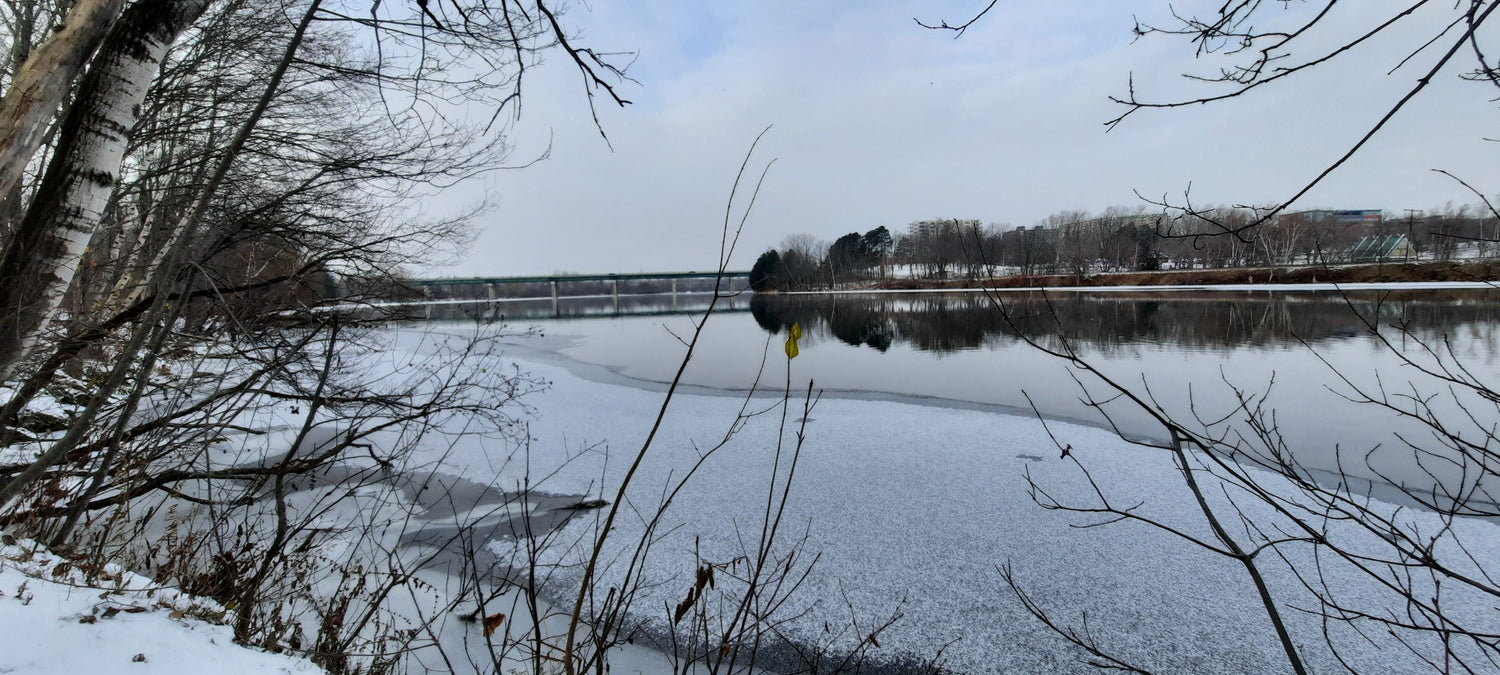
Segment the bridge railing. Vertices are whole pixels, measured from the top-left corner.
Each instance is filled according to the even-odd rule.
[[[683,293],[711,293],[722,275],[705,272],[684,272],[680,273],[651,273],[474,278],[428,279],[411,280],[407,282],[414,295],[433,300],[497,300],[504,299],[589,297],[631,295],[675,295]],[[735,272],[724,273],[722,291],[737,292],[747,289],[749,272]]]

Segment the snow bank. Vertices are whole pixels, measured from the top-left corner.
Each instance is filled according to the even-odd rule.
[[[0,645],[0,673],[136,673],[197,675],[206,672],[241,673],[310,673],[323,671],[305,660],[249,649],[233,644],[231,628],[213,622],[225,614],[224,608],[209,600],[187,596],[175,590],[158,586],[148,579],[109,565],[93,577],[30,541],[23,540],[0,548]]]

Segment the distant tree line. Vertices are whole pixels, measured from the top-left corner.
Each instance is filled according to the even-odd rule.
[[[751,287],[757,291],[823,288],[896,276],[936,279],[977,279],[1014,275],[1071,275],[1079,278],[1113,272],[1415,261],[1496,255],[1500,224],[1483,207],[1450,205],[1438,210],[1394,215],[1375,210],[1357,211],[1318,210],[1284,213],[1237,236],[1218,236],[1259,220],[1267,210],[1255,207],[1218,207],[1169,216],[1140,207],[1110,207],[1097,216],[1078,210],[1058,211],[1028,228],[956,218],[912,222],[901,235],[881,226],[862,234],[853,231],[829,243],[805,234],[794,234],[760,256],[751,272]]]
[[[810,235],[798,234],[790,235],[782,243],[780,249],[770,249],[760,255],[751,270],[749,281],[751,288],[758,291],[813,288],[819,285],[832,285],[869,278],[875,268],[879,268],[881,275],[895,245],[894,237],[885,226],[879,226],[862,235],[857,232],[851,232],[840,237],[831,244],[822,243]]]

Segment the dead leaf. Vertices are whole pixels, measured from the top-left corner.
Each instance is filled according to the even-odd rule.
[[[484,618],[483,636],[489,637],[496,629],[500,627],[505,618],[504,613],[497,613]]]
[[[682,619],[695,603],[698,597],[698,592],[696,587],[690,588],[686,598],[675,607],[673,618],[673,623],[676,624]]]

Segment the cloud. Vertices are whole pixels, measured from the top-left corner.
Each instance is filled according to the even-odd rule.
[[[714,265],[729,187],[752,138],[774,123],[756,158],[775,161],[734,265],[746,269],[757,253],[795,231],[827,239],[884,225],[897,232],[921,217],[961,217],[1025,225],[1057,210],[1139,204],[1134,193],[1178,196],[1191,185],[1195,202],[1264,203],[1286,198],[1351,145],[1420,74],[1414,67],[1386,77],[1418,30],[1375,45],[1279,86],[1216,105],[1139,113],[1108,134],[1102,123],[1122,111],[1106,97],[1125,93],[1132,72],[1143,96],[1202,95],[1205,86],[1183,80],[1179,73],[1214,67],[1215,61],[1195,61],[1186,41],[1159,38],[1131,44],[1132,11],[1162,20],[1166,3],[1006,2],[960,40],[918,28],[903,3],[686,2],[643,0],[597,6],[572,18],[600,48],[639,47],[638,86],[627,85],[628,108],[599,110],[614,151],[593,130],[578,76],[558,55],[533,78],[522,119],[513,131],[521,157],[552,144],[552,160],[495,177],[486,185],[501,198],[467,261],[444,273],[475,275],[704,269]],[[1460,187],[1428,170],[1453,167],[1477,185],[1500,185],[1491,147],[1481,140],[1495,123],[1490,91],[1448,73],[1356,159],[1303,201],[1310,206],[1404,209],[1468,200]],[[924,19],[964,17],[977,3],[937,4]],[[1356,18],[1338,17],[1347,32]],[[1362,4],[1360,18],[1379,14]]]

